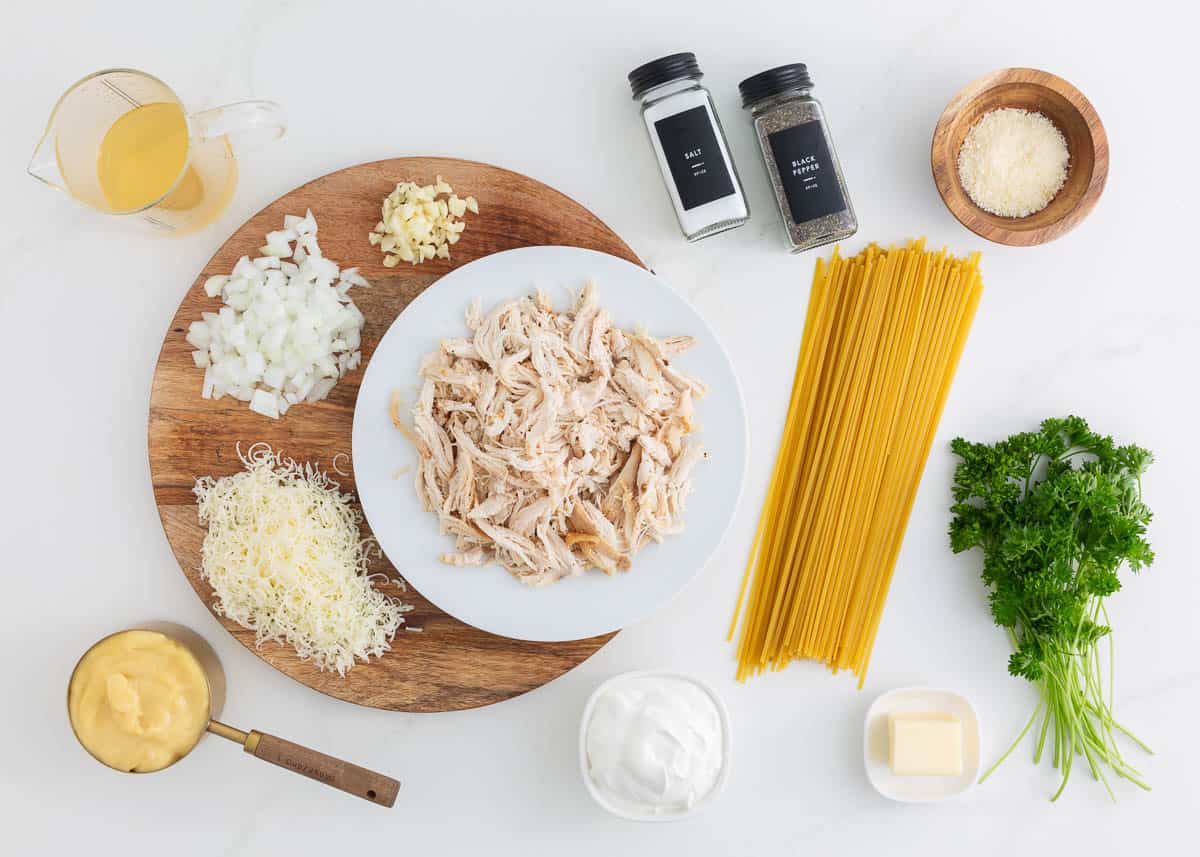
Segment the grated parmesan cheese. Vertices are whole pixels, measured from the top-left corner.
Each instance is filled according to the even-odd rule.
[[[411,607],[374,589],[367,567],[373,540],[360,538],[361,514],[352,507],[353,497],[312,464],[301,465],[274,452],[267,444],[255,444],[241,457],[245,470],[219,479],[201,477],[194,486],[201,524],[207,527],[202,550],[202,576],[215,589],[214,611],[255,632],[258,647],[267,641],[290,644],[303,660],[311,660],[321,670],[334,670],[343,676],[357,661],[383,655]]]
[[[1002,217],[1024,217],[1044,209],[1066,182],[1069,163],[1069,150],[1062,134],[1044,114],[1015,108],[1000,108],[987,113],[972,126],[965,138],[958,156],[958,171],[961,184],[974,203],[983,210]]]

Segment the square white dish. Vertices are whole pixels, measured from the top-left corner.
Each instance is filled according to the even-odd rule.
[[[911,687],[897,689],[884,693],[873,702],[866,715],[864,726],[864,764],[867,776],[874,788],[883,796],[899,802],[914,803],[938,802],[960,795],[970,789],[979,777],[981,753],[981,730],[979,718],[973,704],[963,695],[945,689]],[[963,739],[963,772],[956,776],[904,776],[893,774],[889,765],[888,714],[936,712],[956,715],[962,723]]]

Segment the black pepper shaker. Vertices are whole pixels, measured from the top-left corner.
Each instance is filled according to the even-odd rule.
[[[775,68],[750,77],[738,84],[744,108],[750,110],[761,148],[784,222],[792,252],[796,253],[852,236],[857,231],[858,225],[821,105],[811,94],[813,83],[804,63],[796,63]]]

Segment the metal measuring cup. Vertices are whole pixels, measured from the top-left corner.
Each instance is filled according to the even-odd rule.
[[[76,738],[87,752],[103,764],[122,773],[151,773],[166,769],[191,753],[207,732],[240,744],[247,753],[268,762],[381,806],[390,807],[394,805],[400,785],[399,781],[367,769],[257,730],[246,732],[216,720],[223,709],[226,695],[225,673],[215,652],[203,637],[187,628],[173,623],[152,623],[131,629],[159,632],[181,645],[197,663],[206,679],[208,694],[208,709],[205,717],[206,727],[197,734],[192,744],[175,760],[153,771],[127,771],[115,768],[97,757],[80,738],[70,710],[70,687],[80,666],[89,653],[103,642],[126,631],[119,631],[102,638],[87,649],[73,668],[68,685],[68,718]]]

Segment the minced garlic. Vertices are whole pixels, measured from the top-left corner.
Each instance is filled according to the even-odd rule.
[[[461,198],[454,194],[452,187],[439,175],[434,185],[419,186],[412,182],[401,182],[382,202],[382,218],[368,237],[371,245],[378,245],[385,254],[383,265],[393,267],[403,261],[416,265],[433,258],[449,258],[449,247],[457,242],[465,228],[462,218],[467,211],[477,215],[480,210],[474,197]]]

